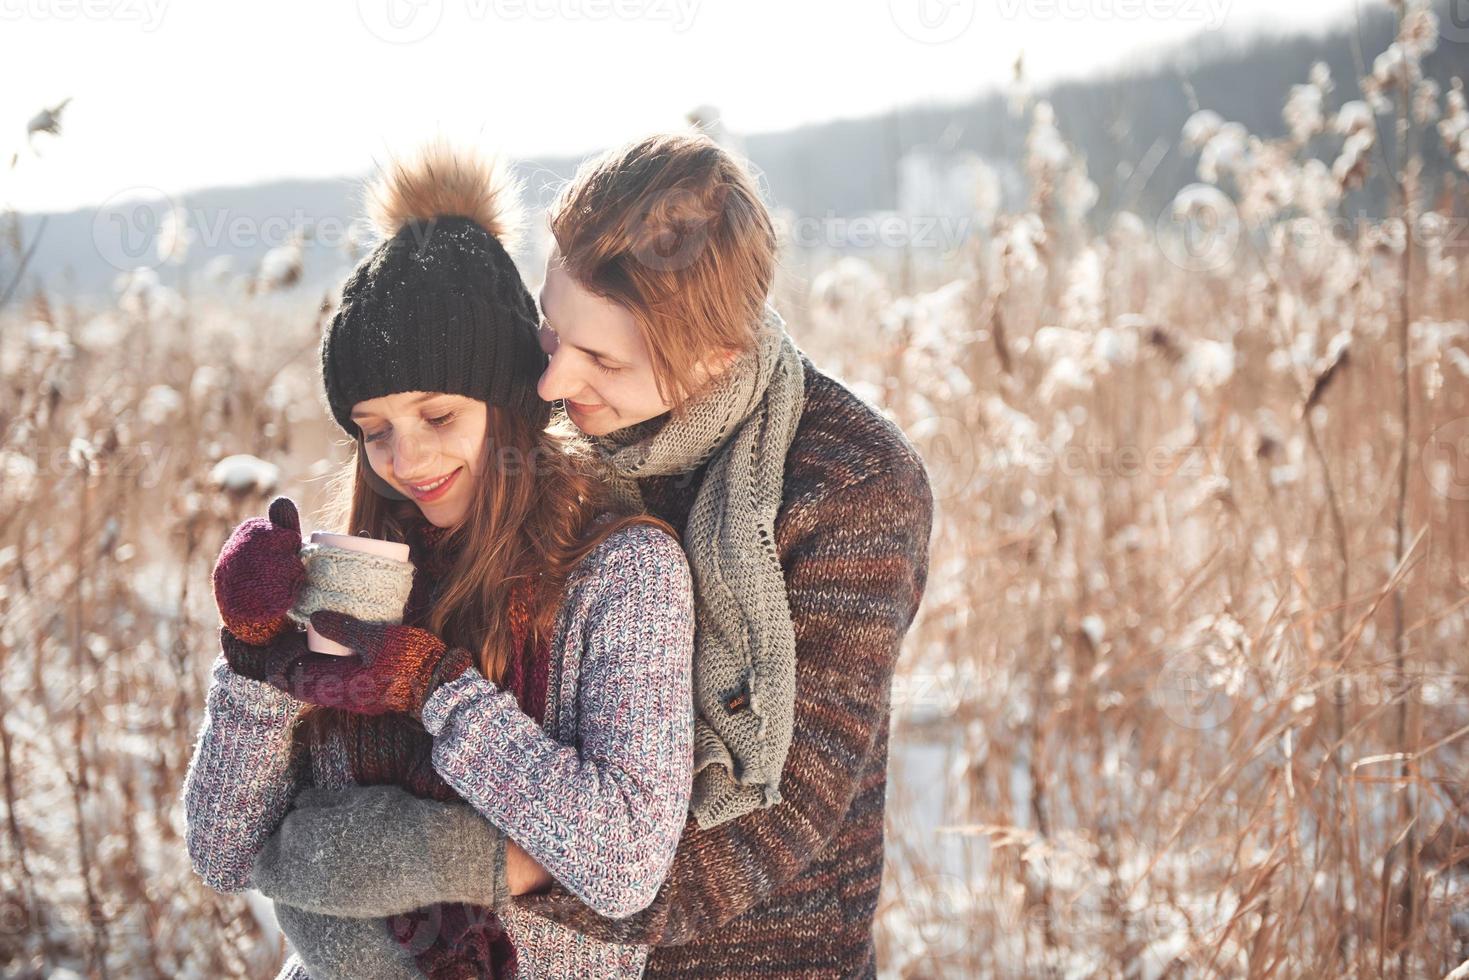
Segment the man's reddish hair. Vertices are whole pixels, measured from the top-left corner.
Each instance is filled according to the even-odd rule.
[[[776,238],[771,218],[746,167],[713,140],[702,134],[657,134],[607,152],[584,163],[551,208],[550,225],[564,270],[583,287],[623,306],[634,316],[652,359],[660,394],[678,410],[706,381],[696,367],[710,354],[745,351],[754,345],[755,332],[775,274]]]

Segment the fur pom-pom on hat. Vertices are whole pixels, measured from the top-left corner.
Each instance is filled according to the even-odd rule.
[[[368,185],[366,192],[366,213],[377,234],[384,240],[394,237],[407,223],[449,216],[465,217],[477,223],[509,250],[518,240],[523,220],[520,185],[503,157],[486,155],[466,147],[455,147],[440,139],[422,146],[413,156],[393,158]]]

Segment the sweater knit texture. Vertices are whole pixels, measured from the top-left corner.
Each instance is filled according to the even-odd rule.
[[[923,461],[899,429],[840,383],[818,369],[802,354],[806,403],[786,461],[782,499],[775,523],[776,547],[785,576],[796,636],[796,691],[793,736],[780,783],[781,802],[705,830],[690,819],[668,874],[651,906],[623,919],[607,918],[564,887],[514,898],[511,903],[604,939],[653,945],[644,976],[651,978],[843,978],[876,976],[873,930],[884,860],[884,816],[892,676],[903,637],[916,614],[927,579],[933,500]],[[638,481],[649,511],[683,529],[704,474],[697,472]]]
[[[355,725],[295,725],[304,703],[275,688],[234,674],[220,655],[214,661],[204,720],[185,781],[186,842],[194,869],[209,886],[228,893],[249,888],[253,860],[304,786],[339,787],[368,784],[356,776],[365,759],[396,759],[386,771],[364,777],[388,779],[416,794],[444,800],[440,784],[476,808],[544,867],[570,893],[612,918],[630,915],[651,901],[669,866],[687,815],[693,773],[692,653],[694,616],[690,572],[678,542],[654,528],[639,524],[616,531],[583,559],[567,582],[544,676],[544,725],[527,714],[541,685],[523,684],[529,706],[473,669],[436,690],[424,705],[422,729],[403,716],[355,717]],[[514,946],[518,978],[639,976],[649,953],[645,944],[591,938],[511,904],[497,910]],[[471,920],[460,932],[471,942],[484,912],[465,906],[433,906],[442,929]],[[491,976],[461,948],[440,959],[437,976]],[[417,586],[403,621],[413,623],[423,612],[426,594]],[[306,975],[294,953],[280,975]]]

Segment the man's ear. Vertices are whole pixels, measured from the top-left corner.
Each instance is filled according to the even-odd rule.
[[[735,349],[717,349],[704,357],[698,366],[701,379],[718,375],[728,368],[731,363],[738,357],[740,352]]]

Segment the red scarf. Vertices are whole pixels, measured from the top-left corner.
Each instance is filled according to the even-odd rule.
[[[492,909],[460,903],[443,903],[387,918],[393,936],[415,955],[417,965],[432,980],[485,980],[515,976],[515,948]],[[404,713],[370,716],[341,712],[330,712],[346,737],[354,779],[361,785],[390,784],[401,786],[416,796],[446,802],[463,802],[431,766],[432,737]],[[529,643],[530,593],[527,583],[519,583],[511,591],[508,614],[514,652],[500,687],[513,692],[523,711],[543,724],[549,669],[548,642]],[[425,520],[409,529],[410,555],[418,570],[403,619],[405,625],[421,625],[431,608],[437,591],[455,556],[450,549],[440,547],[447,533]]]

